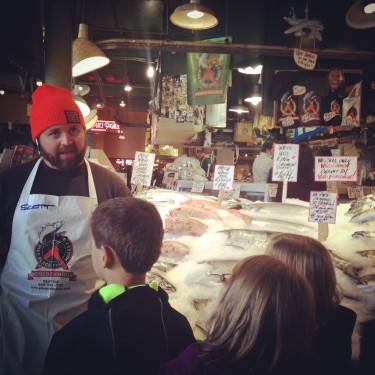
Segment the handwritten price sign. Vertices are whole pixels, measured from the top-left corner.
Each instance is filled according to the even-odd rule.
[[[364,188],[361,186],[357,186],[353,187],[348,187],[347,189],[348,193],[348,197],[351,199],[356,199],[364,196]]]
[[[134,164],[132,173],[131,184],[137,185],[150,186],[152,177],[154,162],[155,158],[155,154],[146,153],[137,151],[135,154]]]
[[[273,165],[272,179],[275,181],[297,181],[298,166],[299,150],[299,145],[295,144],[275,144],[274,160]]]
[[[213,188],[215,190],[232,190],[233,188],[234,172],[234,166],[224,165],[215,165]]]
[[[315,157],[315,181],[357,181],[357,157],[343,156],[339,156],[335,157]]]
[[[204,190],[205,185],[204,181],[194,181],[193,184],[191,191],[191,192],[196,193],[202,193]]]
[[[310,195],[309,220],[310,222],[329,223],[334,224],[336,220],[337,201],[337,197],[336,193],[322,192],[313,191]]]

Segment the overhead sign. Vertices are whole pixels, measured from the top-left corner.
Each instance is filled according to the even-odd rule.
[[[118,124],[114,121],[112,121],[98,120],[95,125],[91,128],[91,131],[98,132],[114,133],[118,134],[122,133],[122,131],[119,124]]]

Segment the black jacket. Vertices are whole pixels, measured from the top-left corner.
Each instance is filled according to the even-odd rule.
[[[171,307],[168,301],[168,296],[164,290],[160,288],[157,292],[149,287],[135,287],[118,296],[105,305],[96,291],[90,299],[87,311],[74,319],[59,331],[54,334],[46,356],[44,375],[71,374],[128,374],[154,374],[162,362],[174,358],[190,344],[195,341],[192,331],[187,319],[181,314]]]
[[[352,310],[344,306],[340,305],[336,311],[318,328],[315,334],[315,347],[321,360],[321,369],[320,374],[327,375],[348,375],[352,373],[351,365],[352,349],[352,336],[356,320],[356,313]]]

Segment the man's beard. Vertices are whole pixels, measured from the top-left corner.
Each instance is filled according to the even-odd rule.
[[[75,169],[81,165],[83,161],[85,155],[86,149],[86,140],[85,145],[80,152],[75,145],[70,146],[62,149],[56,154],[58,155],[53,155],[49,153],[44,149],[42,145],[40,145],[40,152],[43,158],[47,161],[54,167],[60,170],[70,171]],[[59,154],[68,151],[76,153],[74,158],[70,159],[61,159]]]

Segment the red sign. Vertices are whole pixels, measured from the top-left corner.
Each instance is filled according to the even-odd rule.
[[[116,121],[110,121],[98,120],[95,125],[91,128],[91,131],[99,132],[114,133],[121,133],[120,125],[115,122]]]

